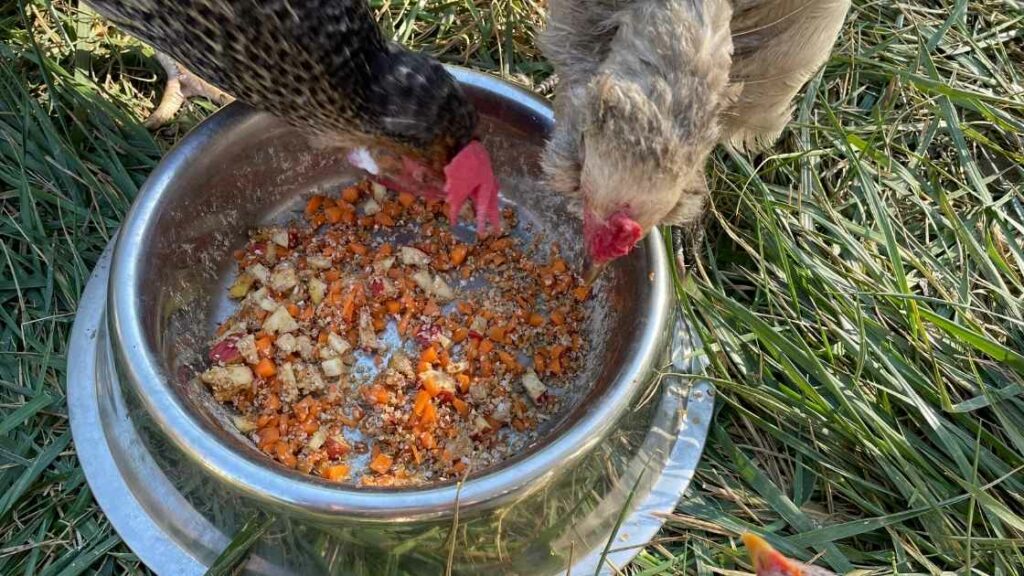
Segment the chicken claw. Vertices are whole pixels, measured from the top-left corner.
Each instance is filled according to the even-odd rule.
[[[220,105],[225,105],[235,100],[232,96],[199,78],[187,70],[165,54],[157,52],[156,59],[166,71],[167,77],[164,91],[158,106],[143,123],[149,129],[158,129],[169,122],[188,98],[197,97],[204,97]]]
[[[490,227],[495,233],[500,233],[501,225],[498,182],[494,174],[488,153],[479,141],[473,141],[462,149],[444,169],[446,181],[444,189],[446,194],[449,211],[449,219],[454,225],[466,200],[472,198],[476,216],[477,232],[479,236],[486,236]]]

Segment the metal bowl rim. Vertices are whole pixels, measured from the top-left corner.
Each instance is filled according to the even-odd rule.
[[[443,484],[421,488],[377,489],[339,486],[267,463],[259,463],[219,441],[184,404],[170,385],[156,354],[145,343],[141,307],[132,288],[140,284],[138,248],[144,244],[148,228],[160,212],[163,192],[194,156],[223,133],[264,114],[238,103],[227,106],[196,127],[164,157],[142,187],[121,229],[113,257],[109,288],[110,329],[118,367],[153,422],[165,437],[212,476],[265,503],[308,514],[327,516],[345,515],[367,520],[412,521],[448,515],[457,503],[461,511],[522,496],[560,468],[568,467],[606,436],[627,409],[631,399],[666,350],[672,309],[670,303],[670,273],[666,250],[657,232],[646,238],[647,269],[651,274],[651,301],[638,352],[591,407],[557,437],[545,439],[544,444],[506,468],[500,466],[458,484]],[[547,102],[526,91],[494,77],[463,68],[447,66],[460,83],[524,105],[551,126],[554,114]]]

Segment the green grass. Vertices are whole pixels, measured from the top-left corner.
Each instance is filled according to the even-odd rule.
[[[793,124],[773,151],[756,157],[720,151],[711,166],[714,207],[679,290],[682,304],[703,334],[720,400],[715,426],[694,485],[658,539],[643,550],[631,570],[638,574],[726,573],[749,570],[735,535],[754,528],[787,553],[837,568],[874,574],[955,572],[985,575],[1024,573],[1024,203],[1024,5],[1018,0],[860,2],[855,7],[829,64],[798,100]],[[120,573],[144,570],[110,527],[91,499],[70,443],[65,402],[66,339],[89,271],[162,152],[211,109],[191,103],[176,123],[153,137],[137,124],[154,103],[159,81],[149,50],[62,3],[0,0],[0,574]],[[374,3],[386,30],[447,60],[499,73],[527,86],[537,86],[550,71],[533,45],[542,3],[508,0],[496,2]]]

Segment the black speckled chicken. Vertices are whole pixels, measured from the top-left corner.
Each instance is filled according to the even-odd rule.
[[[557,130],[546,150],[545,169],[552,189],[582,198],[585,243],[592,263],[600,265],[626,254],[656,225],[689,223],[701,215],[708,192],[704,174],[706,157],[720,141],[745,149],[771,145],[790,119],[793,96],[828,57],[849,7],[849,0],[550,0],[548,22],[542,41],[545,55],[552,61],[560,80],[556,94]]]
[[[365,0],[88,0],[92,7],[135,36],[155,46],[202,79],[246,103],[309,129],[322,144],[353,148],[349,161],[396,189],[447,200],[453,219],[468,198],[474,201],[479,232],[499,226],[498,189],[488,155],[475,136],[478,116],[455,80],[438,61],[384,39]]]

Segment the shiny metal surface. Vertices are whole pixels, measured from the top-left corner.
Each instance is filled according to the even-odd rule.
[[[69,383],[75,437],[91,486],[121,534],[151,568],[186,574],[209,564],[242,520],[255,510],[271,510],[282,518],[247,567],[251,573],[436,573],[452,549],[455,573],[547,574],[564,570],[570,563],[595,569],[605,542],[628,499],[636,510],[623,525],[607,561],[621,566],[655,533],[691,478],[703,446],[713,402],[709,385],[656,376],[673,356],[676,371],[683,371],[689,331],[675,327],[666,250],[655,237],[609,272],[601,287],[607,311],[587,331],[603,351],[587,373],[592,389],[549,435],[520,458],[464,482],[421,489],[373,490],[340,487],[278,467],[221,424],[225,414],[191,378],[201,364],[204,340],[226,310],[219,295],[230,272],[230,255],[254,225],[286,217],[301,195],[354,178],[339,153],[311,149],[302,137],[270,117],[234,104],[205,122],[169,154],[146,183],[119,236],[105,293],[91,283],[73,334],[72,356],[84,368]],[[571,256],[577,233],[558,198],[537,195],[535,159],[553,119],[545,102],[488,76],[454,69],[482,113],[485,142],[494,154],[504,192],[525,216],[561,242]],[[450,537],[457,500],[459,516],[455,539]]]

